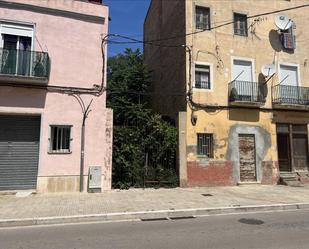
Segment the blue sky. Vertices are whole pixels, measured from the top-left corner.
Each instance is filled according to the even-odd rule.
[[[109,6],[110,16],[111,20],[109,24],[109,33],[119,34],[129,36],[138,39],[143,40],[143,27],[144,19],[146,15],[150,1],[151,0],[103,0],[103,3]],[[113,56],[117,54],[122,52],[127,46],[134,49],[138,48],[142,48],[142,44],[132,44],[126,45],[108,44],[108,55]]]

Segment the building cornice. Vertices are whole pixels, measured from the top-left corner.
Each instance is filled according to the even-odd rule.
[[[94,23],[99,24],[104,24],[105,22],[105,18],[100,16],[91,15],[85,14],[69,11],[51,8],[21,3],[12,2],[0,0],[0,8],[5,8],[12,9],[29,11],[44,14],[58,16],[74,19],[86,22]]]

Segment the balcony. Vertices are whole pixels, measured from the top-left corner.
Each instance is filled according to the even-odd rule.
[[[272,98],[273,106],[277,108],[298,109],[309,109],[309,88],[307,87],[303,87],[287,85],[277,85],[273,87],[272,88]]]
[[[230,105],[247,106],[260,106],[264,104],[265,104],[267,93],[267,85],[255,82],[243,81],[233,81],[229,83],[229,99]]]
[[[47,84],[49,79],[50,67],[50,61],[48,53],[22,50],[0,48],[0,81],[8,83],[26,83],[43,84]]]

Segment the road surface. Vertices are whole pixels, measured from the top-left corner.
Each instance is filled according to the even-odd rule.
[[[25,227],[15,228],[0,228],[0,249],[111,249],[120,249],[124,248],[128,249],[160,249],[167,248],[171,249],[175,248],[180,249],[206,249],[210,248],[227,249],[261,249],[265,248],[296,249],[309,249],[309,210],[297,211],[249,214],[226,215],[187,219],[156,221],[127,222],[99,223]]]

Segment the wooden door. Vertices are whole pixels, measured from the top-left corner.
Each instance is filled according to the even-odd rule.
[[[255,157],[256,159],[255,146],[255,136],[250,134],[240,134],[239,137],[239,154],[240,176],[240,181],[243,182],[252,182],[256,181],[256,162]]]
[[[308,143],[307,134],[293,134],[293,139],[292,137],[293,143],[293,152],[294,170],[297,171],[307,171],[308,169],[308,160],[307,156],[308,146],[307,148]]]

